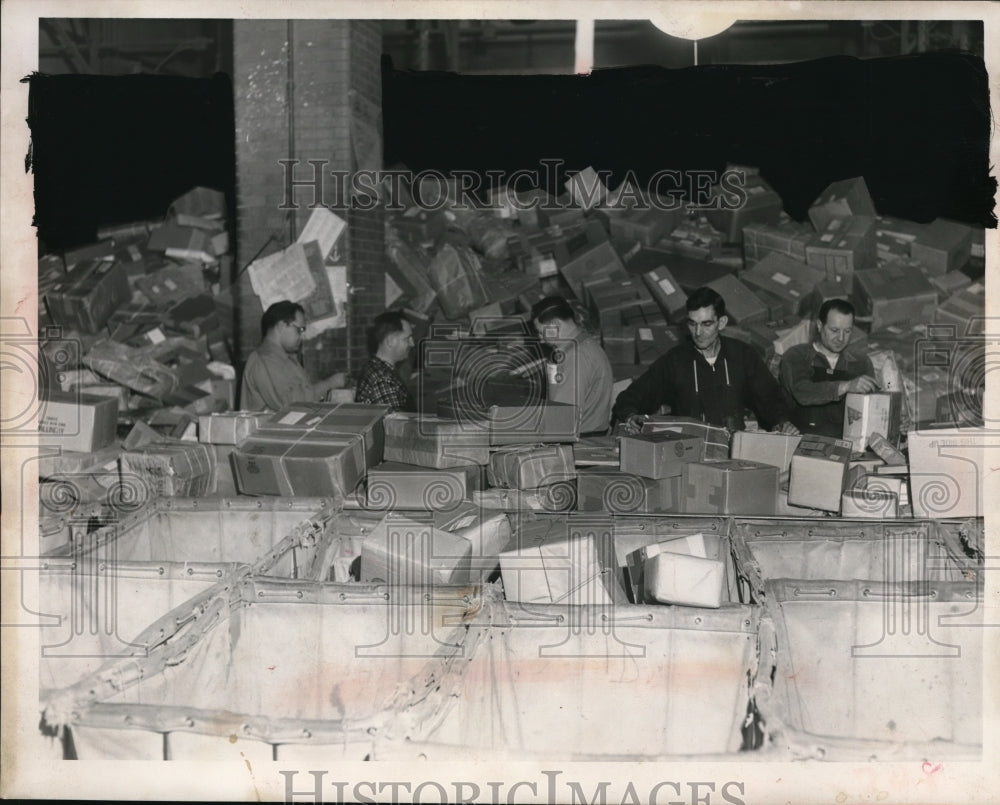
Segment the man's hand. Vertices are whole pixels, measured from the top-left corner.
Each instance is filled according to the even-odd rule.
[[[629,434],[638,434],[647,418],[647,415],[641,414],[633,414],[626,418],[622,424],[624,431]]]
[[[343,372],[339,372],[332,375],[328,378],[329,389],[341,389],[346,387],[346,374]]]
[[[849,381],[844,381],[840,383],[840,397],[849,392],[867,394],[878,390],[878,382],[870,376],[866,375],[862,375]]]
[[[794,424],[787,420],[780,423],[773,428],[772,427],[772,432],[779,433],[786,435],[792,435],[790,436],[800,435],[800,432]]]

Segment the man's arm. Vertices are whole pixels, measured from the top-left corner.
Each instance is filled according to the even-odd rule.
[[[659,358],[638,378],[627,388],[619,394],[613,407],[613,418],[621,422],[635,414],[650,414],[655,412],[668,398],[671,385],[667,370],[667,359],[665,354]]]

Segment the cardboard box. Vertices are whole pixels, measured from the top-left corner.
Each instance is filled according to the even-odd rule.
[[[167,308],[193,296],[204,293],[206,289],[204,270],[199,262],[186,262],[181,264],[172,264],[135,280],[135,285],[147,299],[157,307]]]
[[[532,489],[576,478],[572,445],[562,445],[541,445],[537,446],[521,445],[503,447],[492,453],[489,461],[488,476],[490,485],[496,487],[522,489]]]
[[[637,358],[637,349],[636,345],[637,333],[637,327],[633,325],[622,325],[616,332],[602,332],[602,346],[611,364],[628,365],[635,365]]]
[[[221,445],[239,445],[260,428],[270,416],[266,414],[240,411],[231,411],[200,416],[198,422],[198,434],[200,442]]]
[[[683,317],[686,313],[685,303],[687,299],[687,295],[670,272],[664,265],[643,274],[643,280],[655,300],[668,318],[673,320]]]
[[[347,497],[366,475],[364,441],[360,435],[315,434],[310,438],[259,431],[242,443],[232,454],[233,467],[241,494],[325,497]]]
[[[635,345],[637,362],[643,366],[647,366],[675,346],[680,343],[680,338],[674,328],[664,324],[649,324],[636,326],[636,338]]]
[[[960,271],[953,271],[945,274],[929,276],[929,280],[938,292],[939,302],[943,302],[954,294],[968,287],[972,284],[972,280],[967,275]]]
[[[470,577],[471,544],[468,539],[434,527],[430,523],[389,514],[362,543],[360,569],[360,581],[364,583],[384,583],[414,587],[427,587],[435,585],[468,584]]]
[[[843,439],[851,442],[855,453],[864,452],[868,445],[869,437],[873,434],[878,433],[892,445],[898,444],[900,433],[900,419],[902,407],[902,392],[878,392],[867,394],[850,392],[845,395],[845,404],[843,428]]]
[[[391,410],[386,406],[351,403],[295,403],[271,415],[259,428],[265,434],[287,440],[304,436],[323,438],[332,435],[347,437],[358,435],[363,438],[365,466],[372,467],[383,461],[385,437],[383,419]]]
[[[700,461],[721,460],[729,458],[730,450],[730,434],[724,427],[710,425],[694,418],[668,415],[650,415],[644,422],[641,430],[642,434],[670,432],[680,435],[696,437],[702,441],[700,455],[696,460]]]
[[[743,247],[744,265],[749,269],[769,254],[778,254],[802,263],[806,263],[806,247],[812,241],[813,229],[809,225],[789,221],[774,224],[756,223],[749,224],[743,228]]]
[[[52,391],[42,401],[38,423],[39,441],[41,445],[59,447],[63,450],[84,453],[94,453],[113,444],[116,438],[118,406],[118,397],[56,392]]]
[[[560,272],[575,295],[580,299],[584,299],[584,281],[610,275],[617,271],[622,271],[624,267],[614,247],[609,242],[603,242],[589,247],[571,257],[568,262],[560,266]]]
[[[722,602],[724,585],[725,567],[722,561],[663,551],[646,560],[643,569],[645,599],[661,603],[710,608],[719,608]]]
[[[937,292],[918,268],[894,262],[881,268],[860,272],[855,275],[853,291],[851,297],[858,318],[870,318],[872,331],[897,323],[924,323],[932,321],[937,307]]]
[[[610,235],[614,238],[619,238],[625,241],[634,241],[648,247],[653,246],[659,239],[668,234],[680,223],[683,217],[683,210],[679,208],[675,210],[662,210],[654,208],[637,210],[623,210],[609,215]]]
[[[840,283],[847,291],[851,290],[853,273],[875,268],[877,264],[876,228],[874,217],[833,218],[824,229],[818,231],[806,248],[806,260],[808,264],[824,271],[827,279]]]
[[[396,412],[386,416],[383,421],[385,435],[384,460],[440,469],[463,466],[468,464],[485,465],[490,462],[489,449],[482,434],[488,427],[488,420],[483,420],[476,423],[470,428],[469,424],[428,414],[417,414]]]
[[[493,405],[488,408],[477,409],[465,406],[451,394],[443,394],[439,400],[437,412],[441,418],[460,421],[472,440],[478,433],[483,443],[495,446],[514,444],[532,444],[556,442],[572,442],[578,439],[578,426],[575,406],[556,402],[528,402],[518,405]]]
[[[446,243],[438,251],[430,263],[427,270],[431,286],[435,289],[438,301],[447,318],[454,320],[460,318],[469,312],[482,306],[489,301],[480,271],[479,260],[470,249],[456,247]]]
[[[1000,500],[1000,475],[991,469],[996,466],[1000,436],[995,430],[978,428],[943,428],[916,431],[912,429],[908,434],[910,498],[914,517],[941,518],[981,517],[996,511],[996,501]]]
[[[814,291],[817,284],[824,279],[823,271],[778,254],[772,253],[759,262],[755,267],[741,273],[739,279],[770,307],[772,320],[803,313],[807,305],[807,300]]]
[[[480,471],[478,465],[470,465],[465,468],[433,469],[394,462],[385,462],[368,471],[366,508],[379,510],[416,509],[446,511],[453,509],[469,497],[469,490],[477,484],[470,483],[469,470],[477,477]]]
[[[579,511],[602,511],[619,514],[637,513],[674,512],[679,511],[680,475],[657,480],[605,467],[593,467],[579,470],[577,477],[577,507]]]
[[[119,461],[123,484],[127,485],[127,474],[136,476],[145,482],[152,496],[171,497],[200,497],[214,492],[215,472],[215,453],[209,446],[195,442],[153,443],[133,450],[126,450],[121,455]]]
[[[777,224],[783,205],[779,195],[761,181],[749,180],[743,188],[745,195],[742,199],[729,192],[723,192],[720,187],[715,188],[713,195],[717,208],[705,209],[705,214],[711,224],[722,233],[724,243],[742,244],[744,227],[753,224]]]
[[[215,303],[211,296],[202,294],[197,296],[190,297],[173,306],[167,313],[168,325],[175,330],[196,337],[206,334],[211,331],[220,329],[221,324]]]
[[[807,433],[802,438],[791,460],[788,501],[791,505],[831,511],[839,511],[852,446],[852,442]]]
[[[899,490],[903,482],[900,478],[871,475],[860,466],[849,470],[841,503],[841,518],[894,519],[898,516],[899,502]]]
[[[694,462],[684,466],[682,479],[681,512],[690,514],[701,513],[759,515],[774,515],[777,497],[779,468],[772,465],[739,459],[729,459],[715,462]]]
[[[728,274],[705,284],[722,296],[725,301],[726,309],[730,324],[742,325],[754,322],[763,322],[769,320],[770,310],[753,291],[734,276]]]
[[[516,534],[509,547],[499,556],[505,599],[512,602],[612,606],[627,600],[617,577],[617,566],[610,538],[571,535],[566,522],[551,518],[534,522],[523,521],[520,533]]]
[[[731,458],[769,465],[777,467],[781,474],[789,471],[792,458],[802,438],[800,435],[787,435],[778,433],[737,431],[732,434],[731,447]]]
[[[474,490],[471,494],[472,503],[484,509],[512,511],[566,512],[575,510],[577,498],[575,481],[566,481],[530,490],[496,489]]]
[[[485,511],[474,503],[466,502],[447,512],[436,511],[432,513],[434,527],[446,531],[468,540],[471,546],[470,559],[470,583],[476,584],[486,582],[495,573],[499,573],[499,553],[508,546],[512,535],[510,520],[504,512]]]
[[[876,216],[877,213],[863,176],[833,182],[816,198],[809,210],[809,219],[818,232],[824,231],[831,220],[838,217],[857,216]]]
[[[968,335],[982,335],[985,331],[985,303],[986,299],[985,284],[981,281],[977,281],[955,294],[935,308],[934,317],[935,324],[953,325],[955,337],[962,337]]]
[[[963,268],[970,261],[974,229],[964,224],[939,218],[919,229],[916,237],[910,244],[910,256],[921,263],[931,275],[940,275]]]
[[[399,234],[403,238],[412,244],[427,244],[434,243],[443,235],[447,225],[447,219],[441,210],[430,211],[422,210],[417,207],[411,207],[403,215],[394,217],[390,224]]]
[[[641,433],[637,435],[622,437],[620,444],[620,471],[627,473],[633,473],[647,478],[660,479],[681,475],[685,464],[689,462],[700,461],[704,447],[702,440],[696,436],[680,434],[670,431],[664,431],[659,433]]]
[[[131,300],[131,292],[125,270],[114,262],[94,260],[81,263],[64,278],[54,284],[45,295],[45,302],[54,321],[64,327],[88,333],[97,333],[104,327],[111,315],[118,306]]]
[[[621,529],[616,529],[615,551],[619,565],[623,567],[626,585],[632,603],[657,603],[654,599],[646,597],[644,578],[644,568],[646,561],[664,552],[717,560],[721,559],[722,543],[718,536],[711,534],[696,533],[666,538],[659,537],[653,544],[649,542],[651,535],[645,534],[640,527],[638,534],[626,533]]]

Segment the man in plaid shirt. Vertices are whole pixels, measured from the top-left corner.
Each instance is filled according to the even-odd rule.
[[[385,405],[389,406],[394,410],[414,410],[415,406],[408,389],[396,370],[396,364],[405,359],[413,345],[412,327],[400,311],[388,311],[377,316],[369,332],[369,347],[372,357],[363,370],[356,389],[355,401],[359,403]]]

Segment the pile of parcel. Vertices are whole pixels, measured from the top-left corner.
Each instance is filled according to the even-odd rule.
[[[517,210],[500,198],[481,210],[411,208],[386,223],[392,301],[423,327],[416,414],[354,403],[296,404],[275,412],[239,412],[173,397],[200,383],[173,382],[223,341],[209,325],[101,358],[94,322],[59,323],[85,333],[83,386],[108,387],[82,403],[71,426],[48,428],[42,506],[41,611],[67,614],[41,631],[43,651],[40,749],[60,756],[148,759],[452,758],[456,757],[737,758],[749,750],[777,758],[972,758],[982,751],[982,629],[930,627],[981,622],[986,447],[997,441],[981,424],[981,368],[985,338],[967,325],[983,311],[982,233],[945,220],[919,225],[878,216],[861,177],[834,184],[815,202],[807,224],[790,221],[767,183],[750,175],[748,205],[736,210],[633,210],[609,203],[583,204],[572,183],[559,211]],[[881,392],[848,401],[843,439],[727,430],[665,413],[650,418],[639,435],[580,439],[574,407],[545,400],[542,350],[524,315],[543,294],[564,293],[590,312],[622,387],[680,338],[686,293],[705,283],[717,288],[730,306],[733,334],[756,346],[772,367],[789,346],[809,340],[809,318],[824,298],[846,295],[859,310],[857,337],[879,367]],[[177,419],[137,418],[118,439],[119,414],[136,409],[136,396]],[[115,629],[85,628],[108,616],[109,583],[120,614]],[[926,629],[884,631],[893,618],[913,616]]]

